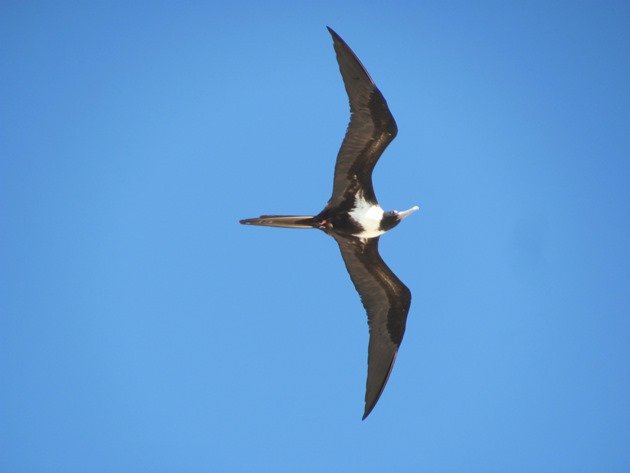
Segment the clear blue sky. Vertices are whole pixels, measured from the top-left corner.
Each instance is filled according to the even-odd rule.
[[[210,2],[10,2],[4,2],[0,14],[0,372],[0,469],[4,472],[386,472],[630,472],[630,5],[626,2],[320,2],[313,4],[258,2],[217,5]],[[389,210],[421,205],[421,210],[381,239],[381,254],[414,294],[406,335],[387,389],[371,416],[362,423],[368,334],[364,312],[333,241],[320,232],[242,227],[237,219],[267,213],[317,213],[331,194],[334,159],[348,120],[348,106],[326,25],[333,26],[358,54],[385,95],[398,122],[399,134],[376,168],[375,184],[381,204]]]

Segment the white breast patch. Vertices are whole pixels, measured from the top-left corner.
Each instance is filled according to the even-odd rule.
[[[375,205],[368,202],[364,199],[362,193],[356,194],[355,206],[349,213],[350,217],[364,230],[356,235],[356,236],[363,238],[373,238],[381,235],[386,232],[380,229],[379,229],[381,221],[383,217],[384,211],[379,205]]]

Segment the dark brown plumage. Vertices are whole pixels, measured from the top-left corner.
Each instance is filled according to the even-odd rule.
[[[389,268],[380,257],[378,250],[379,237],[419,208],[415,207],[403,212],[384,212],[378,204],[372,183],[372,173],[376,163],[387,146],[397,134],[397,126],[384,98],[357,57],[348,46],[332,29],[327,28],[332,36],[339,67],[349,99],[351,114],[350,122],[336,161],[332,196],[322,211],[316,216],[292,216],[266,215],[256,218],[241,220],[241,224],[295,228],[319,228],[336,240],[348,272],[367,313],[370,336],[368,352],[368,370],[363,420],[369,415],[382,393],[387,382],[403,337],[411,301],[411,292]]]

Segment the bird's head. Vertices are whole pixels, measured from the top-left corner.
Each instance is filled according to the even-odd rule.
[[[413,207],[407,210],[403,211],[398,211],[396,210],[385,212],[380,226],[385,231],[389,230],[397,225],[404,219],[419,209],[418,205]]]

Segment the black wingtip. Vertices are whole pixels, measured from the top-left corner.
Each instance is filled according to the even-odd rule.
[[[366,404],[362,420],[363,421],[368,417],[376,405],[378,398],[370,405]],[[379,396],[380,398],[380,393]]]
[[[339,41],[343,42],[343,40],[341,38],[331,27],[327,26],[326,27],[327,29],[335,41]]]
[[[393,369],[398,352],[397,348],[395,352],[394,352],[388,368],[387,373],[385,377],[380,385],[377,390],[371,393],[369,387],[366,387],[365,411],[362,420],[364,420],[372,411],[378,402],[386,386]],[[368,374],[368,384],[370,380],[370,376]]]

